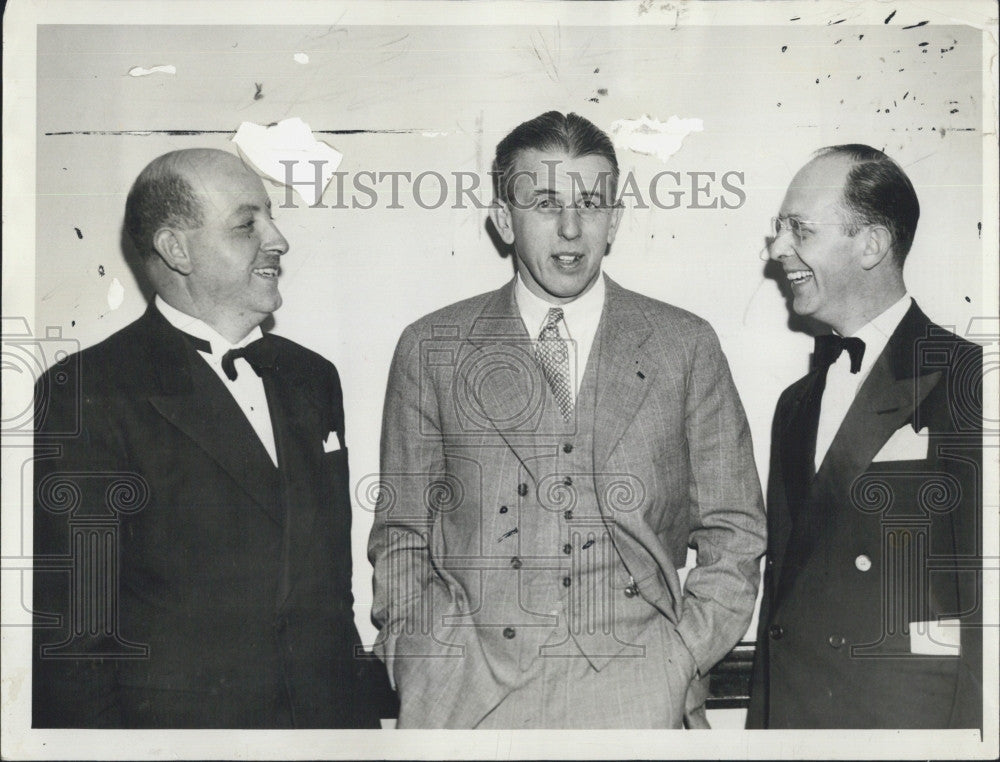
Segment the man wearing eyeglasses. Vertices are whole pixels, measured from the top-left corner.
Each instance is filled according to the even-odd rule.
[[[495,167],[497,199],[490,213],[497,233],[516,258],[517,276],[500,289],[453,304],[418,321],[402,333],[390,372],[382,431],[382,489],[368,550],[375,569],[373,617],[381,629],[376,648],[400,693],[399,727],[495,728],[676,728],[698,701],[685,702],[689,687],[733,647],[749,624],[758,583],[765,520],[746,419],[716,336],[706,322],[688,313],[620,287],[600,272],[623,211],[615,201],[618,165],[611,139],[579,115],[548,112],[518,126],[497,147]],[[681,583],[688,545],[698,548],[698,564]]]
[[[919,206],[913,186],[899,165],[880,151],[862,144],[823,148],[794,176],[772,230],[770,257],[782,267],[792,294],[792,309],[834,330],[834,334],[817,336],[812,371],[782,393],[773,422],[768,497],[768,551],[748,728],[974,728],[982,726],[981,553],[981,349],[932,323],[906,292],[902,269],[917,226]]]

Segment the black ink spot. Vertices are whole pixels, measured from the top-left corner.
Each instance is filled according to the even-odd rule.
[[[790,21],[796,21],[800,20],[800,17],[793,17],[795,18],[791,18]]]
[[[105,275],[105,269],[103,265],[99,265],[98,270],[99,277],[104,277]]]
[[[598,98],[596,97],[592,97],[587,99],[589,102],[598,103],[600,102]]]
[[[927,41],[919,43],[918,42],[918,47],[927,47],[929,44],[929,42],[925,42]]]
[[[895,10],[884,20],[884,24],[888,24],[896,14],[897,10]]]
[[[76,323],[76,321],[75,320],[71,320],[71,327],[75,327]]]
[[[842,42],[842,38],[835,41],[834,45],[837,45],[841,43]]]
[[[599,88],[597,91],[598,95],[604,96],[608,95],[608,89],[606,88]]]
[[[927,19],[916,24],[905,26],[901,29],[905,30],[912,29],[924,26],[928,24],[929,22]]]
[[[977,223],[977,227],[979,238],[981,238],[982,228],[982,223],[981,221]]]
[[[451,251],[451,256],[454,256],[455,254],[454,250]]]
[[[259,100],[263,98],[262,87],[263,87],[262,83],[255,83],[256,90],[254,96],[254,100]]]
[[[859,41],[863,39],[864,38],[864,34],[860,34],[858,37],[858,39]]]
[[[645,376],[641,371],[637,371],[637,375],[640,379],[645,380],[646,377]]]
[[[781,52],[783,53],[787,51],[788,47],[787,45],[783,45],[781,48]]]
[[[600,72],[600,70],[599,68],[595,68],[593,73],[596,74]]]
[[[954,114],[959,112],[959,109],[956,108],[949,111],[950,114]]]
[[[902,99],[905,100],[909,94],[909,91],[906,91],[903,96]]]
[[[828,22],[828,25],[835,25],[846,22],[846,19],[842,19],[832,22]]]
[[[74,229],[78,238],[82,240],[83,236],[82,232],[78,227],[74,227]]]
[[[971,303],[971,299],[967,296],[964,297],[964,298],[967,303]]]
[[[783,103],[779,102],[777,103],[777,107],[779,107],[780,108],[782,104]]]
[[[816,84],[818,84],[820,80],[818,79],[820,78],[816,78],[815,81]]]

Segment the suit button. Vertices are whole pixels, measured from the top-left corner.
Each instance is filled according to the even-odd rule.
[[[572,452],[574,448],[572,443],[565,443],[562,448],[564,453],[568,454]]]
[[[784,633],[783,628],[779,625],[774,624],[769,627],[768,631],[770,638],[776,640],[781,639]]]
[[[504,505],[499,508],[499,512],[500,514],[504,514],[508,512],[508,507]]]
[[[570,555],[572,551],[572,547],[569,543],[565,544],[564,545],[562,549],[564,554],[569,555]]]
[[[572,478],[568,476],[564,478],[564,482],[563,482],[565,486],[572,486],[573,482]]]
[[[512,568],[516,569],[520,569],[522,566],[522,562],[520,558],[515,556],[511,559],[510,564]]]
[[[832,635],[828,638],[828,642],[831,647],[837,649],[841,647],[844,642],[844,638],[840,636]]]
[[[507,627],[503,629],[502,634],[504,638],[509,640],[514,638],[516,634],[515,629],[511,627]]]
[[[573,514],[572,510],[566,510],[563,515],[565,520],[570,520],[573,518]]]
[[[865,554],[858,555],[855,560],[855,565],[858,570],[862,572],[866,572],[870,570],[872,565],[871,559]]]
[[[527,495],[528,491],[528,487],[526,483],[520,483],[517,488],[517,492],[519,496],[523,497]]]
[[[572,583],[572,581],[570,577],[565,577],[562,579],[562,583],[563,587],[570,587]]]
[[[638,588],[634,583],[625,588],[624,595],[629,598],[635,597],[638,593]]]

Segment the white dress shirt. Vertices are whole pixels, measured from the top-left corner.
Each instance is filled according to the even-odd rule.
[[[519,273],[515,286],[515,298],[520,315],[528,333],[533,340],[537,340],[545,324],[549,308],[558,307],[563,310],[563,319],[558,323],[559,336],[568,342],[571,388],[575,404],[600,321],[605,300],[606,288],[603,274],[600,274],[591,289],[570,303],[560,305],[549,303],[528,290]]]
[[[852,335],[866,343],[860,370],[855,374],[850,373],[850,359],[845,350],[829,368],[821,404],[815,451],[815,469],[818,470],[858,391],[910,306],[911,300],[907,294]]]
[[[166,320],[179,330],[209,342],[212,348],[211,354],[198,350],[199,354],[218,376],[241,409],[274,463],[278,466],[275,442],[269,409],[262,379],[255,372],[245,358],[237,358],[234,363],[237,374],[236,380],[230,380],[222,368],[222,358],[228,350],[247,345],[263,336],[261,329],[256,327],[238,343],[233,344],[204,322],[174,308],[157,295],[154,303]]]

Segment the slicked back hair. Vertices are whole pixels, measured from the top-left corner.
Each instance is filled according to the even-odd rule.
[[[564,114],[558,111],[549,111],[517,126],[498,144],[493,167],[494,196],[499,201],[509,204],[517,159],[520,153],[532,149],[542,151],[563,150],[572,158],[594,155],[604,157],[611,166],[611,196],[616,196],[619,169],[614,147],[609,137],[589,120],[574,113]],[[615,198],[610,198],[607,203],[612,203]]]
[[[880,150],[861,144],[847,144],[822,148],[816,152],[815,157],[843,156],[855,163],[848,172],[843,191],[843,209],[845,216],[845,233],[855,236],[865,224],[882,225],[891,232],[894,259],[901,267],[913,243],[920,212],[918,199],[910,179],[896,162]]]
[[[191,185],[178,168],[192,150],[178,150],[161,155],[148,164],[138,176],[128,194],[125,209],[124,225],[127,233],[138,251],[145,257],[154,257],[156,253],[153,244],[153,237],[158,229],[165,227],[177,227],[183,229],[193,229],[201,226],[204,220],[202,206]]]

